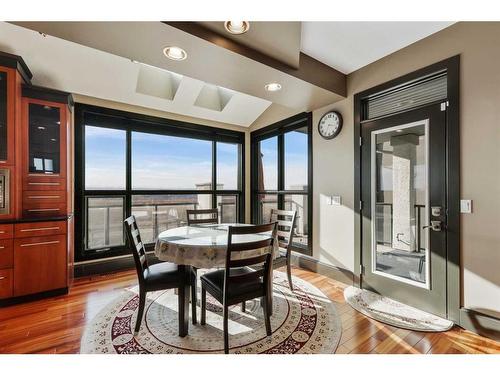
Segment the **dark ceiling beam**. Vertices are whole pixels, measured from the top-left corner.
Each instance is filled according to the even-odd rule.
[[[164,23],[197,37],[258,62],[314,85],[344,97],[346,97],[346,75],[327,65],[301,52],[300,53],[300,60],[298,69],[273,58],[261,52],[230,39],[206,27],[195,22],[174,22],[164,21]]]

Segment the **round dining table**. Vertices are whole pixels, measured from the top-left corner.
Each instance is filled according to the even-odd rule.
[[[160,260],[177,264],[182,271],[186,274],[187,279],[192,267],[208,269],[225,267],[228,235],[228,230],[229,226],[248,226],[252,224],[230,224],[204,224],[189,226],[185,226],[169,229],[160,233],[155,244],[155,255]],[[179,324],[181,337],[188,333],[189,309],[189,293],[187,290],[182,294],[185,300],[180,304],[181,308],[179,315],[180,319]],[[261,233],[255,234],[237,235],[233,236],[233,243],[250,242],[261,240],[270,237],[271,233]],[[250,257],[268,252],[269,248],[263,248],[250,251],[246,251],[239,255],[232,254],[232,259],[237,259],[238,256],[245,257]],[[278,241],[274,241],[273,258],[277,257],[279,253]]]

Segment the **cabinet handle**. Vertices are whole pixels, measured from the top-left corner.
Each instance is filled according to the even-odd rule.
[[[54,173],[56,174],[50,173],[39,174],[33,173],[31,173],[27,175],[29,176],[38,177],[42,176],[45,177],[58,177],[61,175],[58,173]]]
[[[54,211],[58,211],[61,209],[57,208],[48,208],[46,209],[30,209],[26,211],[31,212],[39,212]]]
[[[56,199],[61,197],[58,195],[48,195],[46,196],[28,196],[29,199]]]
[[[28,185],[34,185],[51,186],[56,186],[61,184],[58,182],[29,182]]]
[[[4,246],[0,246],[0,250],[6,248]]]
[[[4,276],[0,276],[0,280],[3,280],[7,278]]]
[[[37,228],[21,229],[20,232],[31,232],[35,231],[52,230],[58,230],[61,228],[59,227],[45,227],[41,228]]]
[[[59,241],[45,241],[47,242],[30,243],[26,244],[22,244],[19,246],[23,247],[27,247],[41,245],[56,244],[61,242]]]
[[[4,234],[6,232],[2,230],[1,229],[0,234]]]

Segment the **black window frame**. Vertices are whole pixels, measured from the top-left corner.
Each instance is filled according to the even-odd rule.
[[[99,249],[85,250],[85,235],[87,217],[85,201],[87,197],[108,197],[125,196],[124,218],[130,216],[132,209],[132,196],[136,195],[191,194],[211,194],[212,208],[217,208],[217,197],[224,195],[237,196],[238,201],[237,208],[238,221],[243,223],[245,215],[245,166],[244,162],[245,148],[245,133],[227,129],[140,114],[91,105],[76,103],[75,108],[75,211],[75,262],[127,255],[131,254],[128,245],[124,240],[124,245]],[[132,132],[137,132],[212,141],[212,186],[210,190],[177,189],[155,190],[151,189],[145,190],[132,189]],[[86,125],[112,129],[124,130],[126,134],[126,184],[124,190],[85,190],[85,129]],[[240,148],[239,157],[239,163],[238,190],[217,190],[217,142],[238,144]],[[147,250],[152,250],[153,244],[146,244]]]
[[[259,220],[259,203],[258,199],[259,195],[277,195],[277,199],[278,209],[284,209],[284,196],[289,195],[307,195],[308,208],[307,212],[308,218],[308,242],[307,246],[299,246],[296,244],[291,244],[292,251],[311,256],[312,255],[313,241],[313,137],[312,116],[311,112],[304,112],[255,131],[251,132],[251,198],[252,202],[251,207],[251,217],[252,223],[257,224]],[[285,134],[307,126],[308,132],[308,170],[307,177],[308,183],[307,190],[285,190]],[[258,174],[259,175],[258,167],[259,141],[277,136],[278,158],[278,190],[259,190]]]

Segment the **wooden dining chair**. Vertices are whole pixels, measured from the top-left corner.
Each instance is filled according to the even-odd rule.
[[[271,223],[256,226],[240,227],[230,226],[228,230],[228,241],[225,268],[201,276],[202,293],[201,298],[201,324],[206,325],[206,292],[208,291],[223,307],[224,353],[229,353],[228,310],[229,306],[241,303],[256,298],[262,298],[267,337],[272,334],[270,319],[270,311],[272,300],[272,254],[273,244],[276,234],[276,223]],[[238,240],[236,236],[251,235],[262,235],[266,233],[270,234],[257,240],[243,242]],[[268,252],[260,255],[244,257],[243,252],[260,249],[267,248]],[[239,252],[243,259],[232,259],[232,255]],[[251,268],[255,265],[263,265],[258,269]]]
[[[194,210],[187,210],[187,216],[188,226],[200,224],[219,224],[219,214],[217,209],[196,209]]]
[[[203,224],[219,224],[219,214],[217,209],[196,209],[192,210],[186,210],[187,216],[188,226]],[[194,290],[192,293],[192,308],[193,324],[196,324],[196,315],[197,293],[197,268],[192,267],[193,275],[194,281],[193,279]]]
[[[186,307],[183,303],[189,293],[189,288],[192,283],[193,278],[189,277],[186,281],[186,273],[175,264],[166,262],[150,265],[148,263],[144,245],[141,239],[140,233],[134,214],[125,220],[127,237],[134,258],[139,284],[139,308],[135,327],[134,334],[138,333],[140,328],[145,306],[147,292],[177,288],[178,289],[179,313],[179,335],[184,337],[187,333],[187,327],[182,327],[184,312]]]
[[[270,217],[270,223],[277,222],[277,235],[280,254],[273,261],[273,268],[276,269],[286,266],[287,270],[287,274],[290,290],[293,291],[293,287],[291,271],[291,247],[297,212],[294,210],[284,210],[272,209]]]

